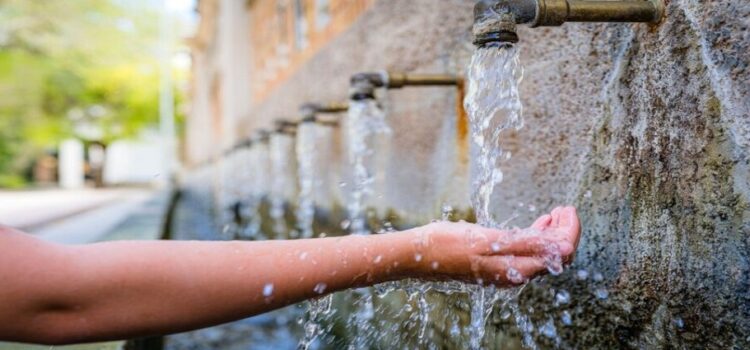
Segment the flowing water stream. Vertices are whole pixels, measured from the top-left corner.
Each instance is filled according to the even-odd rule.
[[[322,147],[320,143],[329,143],[331,140],[321,138],[321,136],[332,136],[320,128],[329,128],[309,122],[299,124],[297,135],[296,151],[298,164],[299,196],[297,214],[297,224],[302,238],[313,238],[315,234],[313,226],[315,217],[316,199],[316,187],[326,183],[321,179],[327,175],[318,173],[316,165],[327,155],[326,147]],[[304,331],[304,336],[298,344],[298,349],[303,350],[310,349],[323,330],[322,325],[328,320],[324,319],[330,314],[333,297],[333,293],[320,298],[311,300],[308,303],[303,327]],[[327,173],[330,169],[324,169]]]
[[[285,220],[285,208],[292,195],[292,191],[297,188],[293,175],[295,171],[292,162],[295,152],[294,137],[290,135],[279,133],[271,135],[269,149],[272,177],[271,182],[270,215],[273,220],[273,229],[277,239],[284,239],[286,234],[293,235]]]
[[[476,50],[473,56],[468,75],[468,87],[465,106],[470,118],[472,139],[478,151],[476,162],[478,169],[472,188],[471,201],[477,217],[477,223],[486,227],[507,228],[493,216],[491,209],[492,197],[496,187],[503,179],[503,173],[500,167],[500,162],[509,159],[511,155],[501,147],[503,132],[513,129],[523,128],[522,106],[519,95],[519,85],[523,76],[523,69],[520,63],[518,49],[511,45],[489,45]],[[496,301],[510,302],[508,298],[515,290],[507,290],[499,293],[493,287],[470,286],[471,311],[470,348],[480,350],[485,333],[486,322]],[[511,307],[516,315],[517,323],[524,321],[519,316],[518,308]],[[515,280],[514,270],[510,268],[508,279]],[[525,333],[526,327],[518,327]]]
[[[315,212],[315,206],[314,189],[317,177],[315,173],[317,158],[316,144],[317,142],[317,124],[310,122],[303,122],[298,127],[296,145],[296,151],[298,166],[299,193],[298,206],[296,214],[298,228],[300,232],[300,237],[305,239],[313,237],[313,224]]]
[[[269,145],[265,142],[256,142],[250,149],[248,155],[248,165],[247,170],[249,174],[249,179],[246,185],[250,190],[247,196],[246,213],[247,221],[246,226],[243,231],[243,237],[254,239],[265,239],[265,233],[261,231],[262,219],[260,211],[261,205],[268,195],[267,190],[270,186],[269,184],[270,172]]]
[[[350,166],[352,170],[351,179],[351,188],[350,197],[347,204],[347,208],[349,215],[349,231],[354,234],[370,234],[366,225],[365,207],[372,195],[376,169],[375,158],[375,144],[379,135],[390,134],[391,130],[386,119],[386,115],[375,100],[367,99],[360,101],[351,101],[346,126],[347,142]]]
[[[376,167],[375,160],[375,144],[379,135],[390,134],[391,130],[386,119],[386,115],[375,100],[367,99],[359,101],[350,101],[348,118],[346,122],[346,137],[349,155],[349,160],[352,171],[351,178],[351,191],[347,206],[349,217],[349,231],[353,234],[370,234],[369,230],[366,224],[366,215],[365,210],[374,189]],[[367,339],[372,327],[372,320],[374,316],[373,294],[370,288],[363,288],[355,291],[358,296],[354,318],[355,328],[354,339],[350,345],[350,349],[359,349],[366,348]]]

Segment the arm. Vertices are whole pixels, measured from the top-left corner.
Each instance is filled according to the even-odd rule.
[[[572,254],[579,230],[574,210],[569,209],[566,232],[553,227],[555,215],[542,217],[534,226],[542,222],[548,235],[542,240],[537,236],[516,237],[512,233],[466,224],[438,223],[400,233],[293,241],[236,242],[115,242],[76,246],[63,246],[47,243],[9,229],[0,229],[0,301],[0,339],[6,340],[54,344],[108,340],[184,331],[218,324],[262,313],[307,299],[340,290],[409,277],[436,279],[482,280],[503,286],[512,283],[505,276],[509,266],[517,269],[529,278],[545,270],[542,255],[552,244],[565,256]],[[476,242],[466,244],[467,229]]]

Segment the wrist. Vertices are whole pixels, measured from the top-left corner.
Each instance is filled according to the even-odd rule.
[[[422,257],[424,253],[419,250],[419,242],[421,234],[418,228],[406,231],[369,236],[373,245],[381,253],[373,259],[374,268],[380,269],[382,282],[390,281],[409,278],[417,278],[421,276],[422,270],[421,265],[423,261]]]

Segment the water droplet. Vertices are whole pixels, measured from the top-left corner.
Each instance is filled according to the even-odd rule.
[[[439,267],[439,262],[435,261],[434,260],[431,264],[431,266],[433,270],[437,270]]]
[[[592,194],[593,195],[591,190],[588,190],[586,193],[585,191],[584,198],[592,198]]]
[[[588,278],[589,274],[587,270],[583,269],[579,270],[578,270],[576,275],[578,280],[585,280]]]
[[[449,221],[453,215],[454,209],[452,206],[448,205],[443,205],[442,210],[442,220],[445,221]]]
[[[537,210],[536,206],[532,205],[529,205],[528,210],[531,212],[536,212]]]
[[[507,320],[511,315],[511,311],[509,310],[503,310],[500,315],[500,318],[503,320]]]
[[[564,270],[561,257],[557,254],[550,254],[545,256],[544,261],[545,265],[547,269],[551,275],[556,276],[560,275]]]
[[[517,284],[521,284],[525,282],[525,279],[523,275],[517,270],[513,268],[509,268],[506,275],[507,279],[512,283]]]
[[[423,258],[422,254],[417,253],[414,257],[416,262],[421,262],[421,261]]]
[[[564,325],[568,326],[572,325],[572,317],[568,311],[566,309],[564,312],[563,310],[561,317],[561,321]]]
[[[342,229],[347,230],[348,230],[351,225],[351,221],[349,220],[343,220],[340,225]]]
[[[602,274],[598,272],[593,275],[593,280],[597,282],[600,282],[604,280],[604,278]]]
[[[308,253],[307,252],[303,252],[299,254],[299,259],[305,261],[308,255]]]
[[[557,303],[562,305],[567,304],[570,302],[570,295],[568,291],[564,290],[560,290],[555,296],[555,300]]]
[[[374,264],[379,264],[382,260],[382,255],[379,255],[375,257],[373,261]]]
[[[609,297],[609,293],[607,289],[605,288],[598,288],[597,290],[596,288],[595,294],[598,299],[604,300],[608,298]]]
[[[317,294],[321,294],[325,293],[327,286],[327,284],[320,282],[322,283],[318,283],[315,287],[314,290]]]
[[[343,188],[347,187],[347,183],[345,182],[340,182],[339,185],[339,187]]]
[[[461,333],[458,323],[453,323],[449,331],[452,337],[455,338],[459,337]]]
[[[491,249],[493,253],[497,253],[500,252],[501,248],[501,244],[498,242],[494,242],[492,243],[491,244]]]
[[[542,325],[539,329],[540,333],[546,337],[551,339],[555,339],[557,337],[556,328],[552,319],[550,318],[549,320]]]
[[[269,283],[265,285],[263,289],[263,296],[267,298],[273,295],[274,287],[275,286],[271,283]]]
[[[683,329],[685,325],[684,324],[684,320],[681,318],[680,317],[676,317],[673,321],[673,322],[678,329]]]

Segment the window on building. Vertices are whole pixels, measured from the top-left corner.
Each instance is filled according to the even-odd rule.
[[[330,0],[316,0],[316,8],[315,15],[316,29],[321,30],[327,27],[331,20],[330,4]]]
[[[294,14],[295,20],[295,43],[297,49],[303,49],[307,47],[309,43],[308,40],[308,25],[306,16],[307,10],[306,12],[305,0],[295,0]]]

